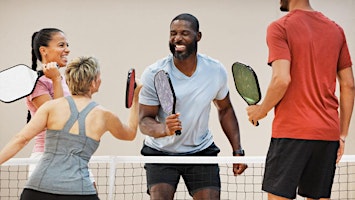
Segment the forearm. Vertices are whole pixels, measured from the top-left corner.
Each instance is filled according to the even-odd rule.
[[[63,77],[59,76],[57,77],[53,79],[52,78],[53,88],[54,94],[53,98],[56,99],[64,96],[64,94],[62,84],[62,78]]]
[[[224,132],[231,145],[232,149],[232,151],[236,150],[241,149],[241,144],[239,126],[238,121],[234,111],[232,107],[231,108],[226,110],[227,111],[221,112],[219,114],[219,119],[222,129]]]
[[[139,123],[140,130],[142,133],[142,134],[150,136],[156,138],[163,137],[167,136],[166,132],[166,128],[165,124],[161,123],[150,117],[144,117]]]
[[[266,114],[271,110],[278,104],[285,94],[287,90],[288,86],[289,85],[283,84],[279,84],[276,82],[272,81],[269,86],[266,93],[265,97],[263,101],[260,105],[260,113]]]
[[[17,134],[11,139],[9,143],[7,143],[0,153],[0,165],[2,164],[14,156],[28,143],[28,139],[23,136],[19,134]]]
[[[355,89],[354,81],[353,72],[351,67],[349,67],[338,71],[338,79],[340,87],[340,98],[339,96],[340,101],[339,105],[340,107],[339,111],[340,125],[340,132],[341,130],[340,136],[343,140],[347,136],[351,118],[353,110],[354,103]]]
[[[353,110],[354,100],[354,88],[345,88],[347,89],[342,88],[341,90],[340,99],[340,110],[339,114],[340,120],[340,138],[344,139],[347,137]]]
[[[287,60],[277,60],[272,63],[272,76],[271,81],[268,87],[265,97],[263,101],[260,105],[260,113],[266,115],[269,111],[275,107],[284,96],[290,83],[291,83],[290,68],[290,62]]]
[[[133,100],[132,107],[131,105],[128,121],[128,126],[136,133],[138,128],[139,118],[139,111],[138,94],[140,89],[136,89],[135,92],[135,94]]]

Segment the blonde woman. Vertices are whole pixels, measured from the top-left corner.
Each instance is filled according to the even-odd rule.
[[[88,162],[93,154],[99,146],[100,139],[104,133],[109,132],[118,139],[125,140],[133,140],[136,135],[138,123],[138,94],[141,87],[139,84],[135,91],[134,100],[133,104],[130,110],[129,120],[127,124],[122,123],[118,116],[92,100],[92,95],[98,91],[101,83],[100,72],[100,68],[96,59],[92,57],[79,57],[72,61],[67,67],[65,72],[66,80],[72,96],[59,98],[45,103],[41,106],[31,120],[3,149],[0,153],[0,164],[4,163],[18,152],[33,138],[42,130],[46,127],[46,141],[44,153],[37,167],[29,179],[21,196],[21,200],[40,199],[86,199],[84,200],[98,199],[96,191],[89,177]]]

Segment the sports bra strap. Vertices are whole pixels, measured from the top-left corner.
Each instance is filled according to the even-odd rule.
[[[64,131],[69,133],[70,130],[76,121],[78,121],[79,127],[79,135],[86,135],[85,132],[85,120],[87,115],[92,109],[98,105],[97,103],[93,101],[88,104],[80,113],[78,111],[75,103],[72,97],[70,96],[66,96],[68,97],[65,97],[68,101],[70,108],[71,112],[71,116],[70,117],[63,128],[63,132]]]

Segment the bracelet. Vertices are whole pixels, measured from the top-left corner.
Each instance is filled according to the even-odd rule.
[[[345,139],[340,138],[340,140],[344,143],[345,143]]]
[[[236,155],[240,156],[244,156],[245,155],[245,151],[243,149],[240,149],[233,151],[233,156],[238,156]]]

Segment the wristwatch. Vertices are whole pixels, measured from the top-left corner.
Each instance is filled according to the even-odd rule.
[[[234,151],[233,152],[233,156],[244,156],[245,155],[245,151],[243,149],[239,149]]]

